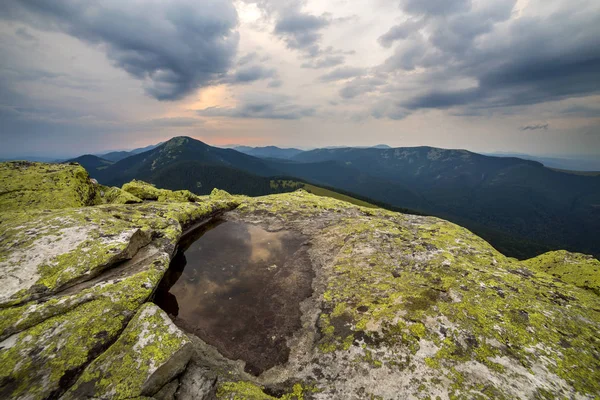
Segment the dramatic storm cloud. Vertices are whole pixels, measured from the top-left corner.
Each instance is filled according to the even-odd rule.
[[[384,143],[394,146],[426,145],[487,151],[600,156],[600,2],[592,0],[300,0],[87,0],[4,0],[0,4],[0,133],[3,144],[0,157],[39,154],[76,154],[108,149],[145,146],[178,135],[190,135],[214,144],[230,143],[311,147],[333,145],[368,145]]]
[[[63,31],[91,44],[102,46],[107,56],[115,65],[144,82],[147,93],[159,100],[177,100],[206,85],[227,72],[236,53],[239,35],[235,31],[237,20],[236,10],[228,0],[204,0],[199,8],[197,1],[100,1],[54,0],[50,2],[42,0],[3,0],[0,11],[4,18],[20,20],[42,29]]]
[[[600,12],[585,13],[574,9],[562,9],[545,16],[526,16],[510,21],[516,1],[499,1],[481,2],[477,8],[465,1],[447,2],[448,13],[440,17],[438,9],[427,4],[439,2],[425,1],[416,6],[412,1],[404,3],[405,11],[415,15],[425,16],[427,20],[421,23],[410,23],[415,29],[424,31],[428,35],[420,34],[411,42],[398,45],[394,54],[384,62],[385,69],[393,74],[420,69],[422,76],[435,83],[435,87],[422,86],[422,93],[400,103],[408,109],[431,108],[448,108],[456,106],[466,106],[477,108],[520,106],[600,93]],[[395,40],[408,37],[401,27],[394,28],[380,38],[380,43],[386,46]],[[467,82],[463,87],[452,88],[452,83]]]

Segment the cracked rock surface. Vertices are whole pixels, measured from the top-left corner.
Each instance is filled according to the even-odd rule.
[[[67,396],[111,398],[151,395],[183,370],[190,356],[189,340],[168,318],[163,312],[147,302],[167,269],[178,240],[185,230],[238,205],[231,197],[182,197],[176,192],[164,191],[161,201],[143,202],[138,198],[134,204],[120,204],[123,197],[131,200],[132,196],[102,196],[117,191],[94,184],[80,166],[16,162],[0,164],[0,264],[0,398],[31,399],[57,398],[72,388]],[[32,200],[36,193],[44,190],[61,194],[69,201],[49,201],[43,196],[37,201]],[[9,183],[21,176],[34,187]],[[136,182],[137,191],[156,190],[149,185]],[[126,360],[131,362],[123,371],[115,367]],[[86,201],[76,202],[82,194],[91,194]]]

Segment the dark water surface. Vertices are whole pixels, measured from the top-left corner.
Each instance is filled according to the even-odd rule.
[[[276,365],[288,361],[289,351],[286,341],[300,326],[300,314],[299,303],[311,294],[312,271],[304,237],[291,231],[269,232],[257,226],[238,222],[220,221],[208,227],[203,228],[182,239],[178,252],[172,261],[170,268],[156,292],[155,303],[169,313],[176,324],[214,346],[227,358],[246,360],[246,371],[257,375]]]

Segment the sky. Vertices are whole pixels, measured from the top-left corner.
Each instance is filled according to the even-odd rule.
[[[394,147],[424,145],[487,152],[506,152],[600,158],[600,2],[596,0],[67,0],[1,0],[0,11],[0,157],[33,156],[62,156],[141,147],[184,134],[217,146],[232,144],[309,148],[339,145],[366,146],[384,143]]]

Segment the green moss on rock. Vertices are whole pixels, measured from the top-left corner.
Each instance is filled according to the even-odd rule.
[[[52,397],[54,393],[60,393],[63,386],[86,364],[94,358],[114,340],[134,313],[152,293],[152,284],[147,283],[141,275],[135,278],[110,285],[104,295],[99,296],[69,311],[45,320],[31,328],[9,337],[0,343],[0,398],[27,399],[41,399]],[[155,273],[154,285],[163,276]]]
[[[276,397],[269,395],[264,392],[262,387],[250,382],[244,381],[239,381],[235,382],[224,382],[219,385],[217,389],[217,399],[236,400],[304,400],[306,392],[307,393],[317,392],[316,388],[309,386],[304,386],[300,383],[294,384],[289,393],[284,394],[279,397]]]
[[[0,211],[30,209],[54,209],[76,207],[80,207],[93,204],[95,196],[95,188],[85,169],[78,164],[51,164],[22,161],[0,163]]]
[[[263,220],[307,230],[309,226],[319,226],[310,241],[327,244],[335,256],[319,269],[317,287],[321,287],[321,309],[315,322],[319,332],[316,349],[320,354],[306,361],[308,371],[314,366],[334,376],[344,376],[344,382],[319,381],[324,385],[324,393],[340,398],[356,395],[361,385],[376,396],[391,398],[400,391],[404,397],[421,397],[421,393],[439,393],[441,397],[472,398],[483,392],[498,398],[530,397],[539,392],[549,392],[555,397],[594,397],[600,393],[600,344],[597,333],[600,328],[600,298],[591,292],[580,289],[566,280],[560,281],[524,262],[505,257],[486,242],[465,229],[437,218],[405,215],[376,209],[369,210],[299,192],[245,200],[236,212],[249,220]],[[378,376],[378,385],[372,385],[373,376]],[[591,266],[597,262],[587,258]]]
[[[173,191],[157,188],[153,185],[139,180],[134,180],[123,185],[122,190],[131,194],[134,196],[144,200],[150,200],[162,202],[193,202],[200,201],[200,197],[192,193],[188,190],[183,190]]]
[[[170,380],[184,369],[191,355],[191,342],[170,320],[166,314],[155,305],[148,303],[141,307],[114,344],[88,366],[72,388],[62,397],[66,399],[76,399],[94,397],[117,399],[127,399],[144,395],[151,396]]]
[[[98,204],[131,204],[140,203],[143,201],[141,199],[128,192],[116,187],[110,187],[100,186],[97,190],[98,196],[99,197]]]
[[[523,261],[523,264],[535,271],[542,271],[578,287],[590,290],[600,296],[600,261],[591,256],[577,253],[572,253],[562,250],[549,252],[528,260]]]

